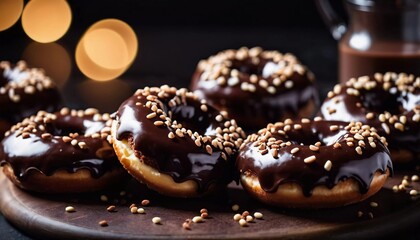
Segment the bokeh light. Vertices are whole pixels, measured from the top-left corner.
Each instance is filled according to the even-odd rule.
[[[93,24],[85,33],[82,37],[77,46],[75,55],[76,63],[83,74],[91,79],[101,81],[106,81],[114,79],[123,74],[130,66],[136,57],[138,49],[138,43],[136,34],[128,24],[118,19],[105,19]]]
[[[0,31],[6,30],[7,29],[14,25],[19,19],[21,15],[24,3],[23,0],[0,0]]]
[[[71,8],[66,0],[31,0],[26,5],[23,11],[21,20],[24,31],[29,37],[35,41],[43,43],[53,42],[61,38],[66,33],[70,26],[72,18]]]
[[[65,84],[69,78],[72,69],[70,56],[68,52],[64,47],[57,43],[43,43],[31,42],[25,49],[22,55],[22,59],[26,61],[28,65],[32,67],[43,68],[48,76],[57,84],[59,88],[63,88]]]

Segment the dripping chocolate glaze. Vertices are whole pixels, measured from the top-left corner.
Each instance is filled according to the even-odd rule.
[[[287,135],[272,134],[278,140],[291,141],[293,145],[283,147],[279,149],[278,158],[275,158],[269,153],[262,155],[258,150],[258,146],[253,146],[253,142],[248,142],[240,152],[237,161],[237,167],[241,173],[255,175],[258,179],[262,188],[268,192],[275,192],[280,184],[290,182],[296,183],[300,185],[305,196],[310,196],[314,187],[320,185],[324,185],[331,189],[340,181],[350,178],[354,179],[359,185],[361,193],[366,193],[369,187],[375,172],[378,171],[385,173],[388,167],[392,176],[392,164],[388,149],[379,141],[375,139],[376,148],[372,148],[367,142],[362,155],[360,155],[355,151],[355,147],[349,147],[346,143],[344,136],[346,132],[344,129],[347,123],[336,121],[327,122],[321,121],[322,122],[300,123],[303,128],[298,130],[294,129],[287,131]],[[319,140],[322,144],[317,152],[309,149],[308,145],[313,144]],[[315,162],[305,164],[304,159],[312,155],[316,156]],[[325,170],[324,165],[327,160],[332,161],[332,167],[330,171]],[[332,125],[339,125],[339,130],[333,132],[328,128]],[[332,148],[335,142],[339,142],[342,146],[337,149]],[[291,150],[296,147],[300,150],[292,155]]]
[[[358,90],[361,96],[350,95],[345,92],[350,88],[342,84],[340,91],[331,98],[326,98],[323,103],[318,114],[327,120],[359,121],[376,128],[379,134],[386,137],[389,144],[388,148],[395,149],[406,149],[420,154],[420,123],[412,120],[415,113],[414,109],[420,107],[420,88],[417,87],[413,92],[405,91],[395,91],[393,92],[384,90],[382,84],[378,84],[369,91],[363,88]],[[397,130],[393,124],[389,123],[387,119],[386,123],[389,128],[389,133],[384,129],[378,116],[386,111],[393,115],[401,116],[405,116],[407,120],[404,124],[404,131]],[[370,112],[374,113],[373,119],[367,119],[365,115]],[[388,81],[391,85],[390,89],[397,88],[394,81]],[[398,118],[395,122],[399,122]]]
[[[221,156],[221,151],[213,148],[213,152],[210,156],[204,147],[197,147],[192,139],[186,133],[184,138],[177,137],[169,140],[168,135],[170,131],[174,132],[171,127],[165,126],[155,126],[153,121],[160,120],[158,116],[152,119],[147,119],[146,115],[152,112],[146,105],[147,101],[146,97],[133,95],[120,106],[116,115],[116,119],[119,124],[116,138],[119,140],[128,140],[132,148],[138,157],[143,159],[145,164],[155,168],[159,171],[169,175],[173,178],[175,182],[183,182],[187,180],[194,180],[198,185],[198,192],[205,192],[212,184],[221,185],[225,185],[231,181],[234,164],[232,158],[228,156],[228,160],[224,160]],[[166,98],[159,98],[166,113],[171,112],[172,119],[182,124],[185,128],[203,135],[212,136],[216,135],[216,127],[223,127],[223,124],[215,121],[215,117],[219,114],[215,109],[209,106],[207,112],[200,111],[200,102],[187,98],[186,101],[173,107],[169,107],[168,102],[175,96],[171,95]],[[141,103],[136,106],[136,102]]]
[[[44,110],[48,112],[53,112],[59,109],[63,105],[61,96],[56,86],[54,85],[47,88],[43,87],[41,91],[37,90],[33,94],[26,93],[24,87],[19,87],[13,88],[14,94],[19,96],[19,101],[13,101],[10,97],[7,87],[5,93],[0,93],[0,118],[12,124],[14,124],[22,120],[26,117],[33,115],[40,110]],[[16,66],[10,65],[10,70],[6,70],[5,68],[0,68],[0,88],[3,87],[12,82],[18,83],[29,76],[27,72],[29,69],[18,71]],[[36,89],[36,84],[33,85]]]
[[[46,124],[42,123],[45,127],[46,131],[39,130],[35,133],[31,133],[30,137],[23,139],[21,135],[18,137],[18,131],[13,132],[2,140],[0,151],[0,165],[10,164],[15,174],[23,182],[32,170],[39,171],[50,177],[56,170],[65,170],[70,173],[73,173],[80,169],[87,169],[94,178],[99,178],[105,173],[121,166],[111,146],[106,140],[100,138],[85,137],[84,134],[92,134],[100,131],[105,126],[105,122],[92,120],[92,116],[76,117],[76,116],[56,114],[57,118]],[[74,139],[87,144],[87,148],[82,149],[77,145],[73,146],[70,142],[65,143],[62,139],[62,136],[67,136],[71,133],[77,133],[80,135]],[[45,132],[52,133],[53,137],[49,139],[44,139],[40,136]]]
[[[319,96],[315,85],[309,78],[307,69],[303,75],[295,72],[286,80],[293,82],[292,88],[286,88],[283,82],[279,87],[276,87],[276,94],[271,94],[264,88],[258,85],[258,83],[254,84],[256,88],[255,92],[251,92],[242,90],[240,82],[250,82],[249,76],[252,74],[258,75],[258,80],[265,79],[271,86],[274,79],[274,76],[262,76],[262,71],[267,64],[275,64],[272,59],[259,57],[260,60],[258,64],[252,63],[251,58],[247,58],[241,61],[237,60],[230,60],[233,62],[231,68],[236,69],[242,73],[238,77],[240,83],[234,86],[224,85],[219,85],[215,79],[207,80],[200,79],[204,71],[197,69],[193,76],[190,88],[202,99],[206,99],[208,103],[221,110],[225,110],[229,112],[229,116],[237,120],[238,124],[251,131],[265,127],[267,123],[274,122],[288,118],[295,118],[301,108],[306,106],[309,102],[313,101],[314,105],[314,110],[319,104]],[[219,74],[227,79],[231,76],[228,74]]]

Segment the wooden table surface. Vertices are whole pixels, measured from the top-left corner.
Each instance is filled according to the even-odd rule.
[[[147,189],[132,179],[119,190],[81,195],[69,195],[51,196],[23,191],[14,186],[4,175],[0,173],[0,209],[5,218],[15,226],[30,236],[45,239],[177,239],[289,239],[311,239],[319,237],[325,239],[369,238],[374,239],[400,232],[409,227],[417,226],[420,219],[420,202],[417,197],[413,198],[407,192],[393,193],[392,186],[400,183],[403,176],[413,173],[397,173],[394,177],[388,180],[386,186],[376,195],[361,203],[334,209],[312,210],[298,210],[268,207],[251,198],[235,183],[231,184],[225,194],[201,199],[179,199],[163,197]],[[258,211],[264,214],[263,220],[255,220],[246,227],[241,227],[233,218],[232,204],[238,204],[241,212],[246,210],[252,213]],[[209,218],[202,223],[193,223],[190,230],[182,229],[183,220],[197,216],[202,208],[208,208]],[[132,214],[128,207],[133,203],[139,205],[144,198],[150,200],[150,205],[144,207],[146,214]],[[155,215],[163,219],[160,225],[153,224],[151,220]],[[110,205],[116,205],[117,212],[109,212],[105,209]],[[66,212],[65,207],[71,205],[77,210],[72,213]],[[97,223],[102,220],[106,220],[110,226],[102,227]],[[412,182],[412,187],[420,190],[420,184]],[[101,195],[106,195],[109,201],[101,201]],[[378,207],[371,207],[370,202],[378,202]],[[358,211],[364,212],[362,217],[357,216]]]

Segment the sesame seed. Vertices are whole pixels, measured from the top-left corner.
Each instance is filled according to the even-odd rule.
[[[130,212],[133,214],[137,214],[137,212],[138,208],[135,206],[134,206],[130,208]]]
[[[74,207],[72,206],[67,206],[65,209],[65,211],[71,213],[71,212],[75,212],[76,211]]]
[[[146,206],[150,204],[150,200],[146,199],[145,199],[141,201],[141,205],[143,206]]]
[[[102,220],[97,223],[102,227],[104,227],[108,226],[108,222],[106,220]]]
[[[249,216],[246,216],[245,220],[248,222],[252,222],[254,219],[251,215],[247,215]]]
[[[154,125],[156,126],[160,126],[164,125],[164,122],[162,121],[154,121]]]
[[[235,214],[233,217],[233,219],[236,221],[240,221],[238,220],[242,219],[242,215],[240,214]]]
[[[419,176],[418,175],[414,175],[411,177],[411,181],[417,182],[418,180],[419,182]]]
[[[294,84],[293,81],[288,80],[288,81],[285,82],[285,87],[288,89],[292,88]]]
[[[294,129],[298,130],[302,128],[303,127],[299,124],[294,124]]]
[[[207,112],[208,110],[207,106],[205,105],[201,105],[200,108],[203,112]]]
[[[112,206],[107,207],[107,211],[110,212],[115,212],[116,210],[116,206],[114,205],[110,205]]]
[[[233,204],[235,205],[232,205],[231,209],[234,211],[238,211],[240,207],[239,206],[238,204]]]
[[[363,136],[358,133],[357,132],[354,136],[355,139],[359,140],[363,140],[365,138]]]
[[[318,147],[314,145],[310,145],[309,148],[311,151],[319,151],[319,147]]]
[[[71,145],[75,146],[76,144],[77,146],[78,142],[76,139],[72,139],[74,140],[71,140]]]
[[[324,165],[324,169],[327,171],[330,171],[332,167],[332,162],[329,160],[327,160]]]
[[[310,123],[310,119],[306,118],[302,118],[301,121],[303,123]]]
[[[340,128],[336,125],[331,125],[330,127],[330,131],[336,131]]]
[[[376,202],[370,202],[370,206],[373,207],[378,207],[378,203]]]
[[[159,217],[153,217],[152,220],[153,223],[156,224],[160,224],[161,222],[161,218]]]
[[[365,119],[373,119],[374,117],[374,113],[370,112],[368,113],[367,113],[365,117],[367,118]]]
[[[357,215],[359,218],[363,216],[363,212],[362,211],[358,211],[357,214]]]
[[[363,154],[362,151],[361,147],[359,146],[358,145],[355,149],[358,154],[361,155]]]
[[[258,219],[262,219],[263,218],[263,214],[260,212],[255,212],[254,215],[255,218]]]
[[[306,157],[304,160],[305,163],[311,163],[315,161],[316,160],[316,156],[312,155],[313,156]]]
[[[142,214],[144,214],[145,213],[145,209],[143,208],[138,208],[137,211],[137,213]]]
[[[147,115],[146,116],[147,119],[149,119],[153,118],[157,116],[156,112],[153,112]]]
[[[213,151],[211,146],[210,145],[206,145],[206,150],[209,155],[212,155]]]
[[[337,142],[333,145],[334,150],[335,149],[342,147],[341,146],[341,144]]]
[[[87,148],[87,144],[84,142],[78,142],[78,146],[82,149],[86,149]]]
[[[300,149],[297,147],[296,147],[292,149],[291,152],[292,154],[297,153]]]
[[[173,132],[169,132],[168,134],[168,138],[172,139],[175,138],[175,134]]]
[[[398,122],[394,124],[394,127],[399,130],[403,132],[404,130],[404,125]]]
[[[243,227],[247,226],[248,225],[246,220],[244,219],[240,219],[239,222],[240,226]]]
[[[49,133],[43,133],[41,136],[42,139],[49,139],[53,136]]]
[[[387,134],[390,134],[390,130],[387,124],[386,123],[382,123],[381,125],[384,130]]]
[[[203,212],[203,214],[202,212],[200,216],[202,216],[200,217],[204,219],[208,217],[208,213],[206,212]]]
[[[219,122],[223,121],[223,116],[221,115],[217,115],[215,119],[217,119],[215,120]]]
[[[412,196],[414,196],[418,195],[418,191],[414,189],[410,190],[409,194]]]
[[[191,228],[190,227],[190,223],[188,222],[183,222],[182,227],[183,229],[190,230]]]
[[[101,201],[106,202],[108,201],[108,197],[105,195],[101,195],[100,198]]]

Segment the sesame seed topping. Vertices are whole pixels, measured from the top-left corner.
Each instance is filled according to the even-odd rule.
[[[247,226],[248,225],[246,220],[244,219],[240,219],[239,222],[240,226],[243,227]]]
[[[336,125],[331,125],[330,127],[330,131],[336,131],[340,128]]]
[[[97,223],[102,227],[104,227],[108,226],[108,222],[106,220],[102,220]]]
[[[195,223],[200,223],[204,221],[202,217],[200,216],[197,216],[193,217],[192,221]]]
[[[258,219],[262,219],[263,218],[263,214],[260,212],[255,212],[254,215],[255,218]]]
[[[114,205],[110,205],[112,206],[108,206],[107,209],[108,212],[115,212],[116,210],[116,206]]]
[[[310,156],[305,158],[304,161],[306,163],[311,163],[315,161],[316,160],[316,156],[312,155]]]
[[[152,220],[153,223],[156,224],[161,224],[161,218],[159,217],[153,217]]]
[[[164,125],[164,122],[162,121],[155,121],[154,124],[156,126],[160,126]]]
[[[67,206],[65,209],[65,211],[71,213],[71,212],[75,212],[76,211],[74,207],[72,206]]]
[[[232,205],[231,209],[234,211],[238,211],[240,207],[239,206],[238,204],[233,204],[235,205]]]
[[[147,119],[151,119],[157,116],[156,112],[153,112],[147,115],[146,116]]]
[[[324,165],[324,169],[327,171],[330,171],[332,167],[332,162],[329,160],[327,160]]]
[[[319,151],[319,147],[318,147],[314,145],[310,145],[309,148],[311,151]]]
[[[363,154],[362,150],[360,146],[357,146],[355,149],[358,154],[361,155]]]

